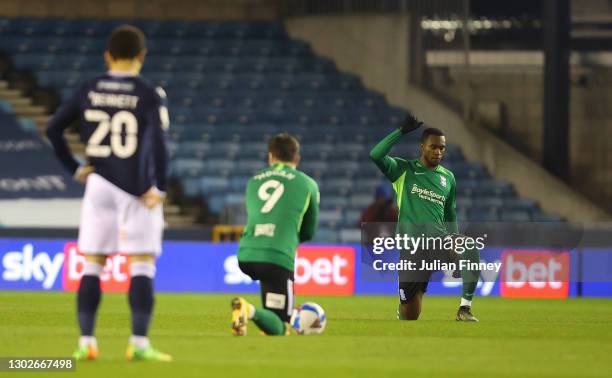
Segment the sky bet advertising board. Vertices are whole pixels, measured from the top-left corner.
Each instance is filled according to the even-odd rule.
[[[517,298],[564,298],[582,293],[587,296],[612,296],[612,250],[581,251],[582,257],[579,263],[577,251],[554,251],[496,247],[482,249],[480,256],[481,269],[477,292],[478,296],[499,296]],[[395,294],[397,289],[397,272],[389,268],[389,262],[396,261],[392,254],[380,257],[363,250],[361,245],[303,245],[297,251],[295,275],[295,291],[297,295],[323,295],[344,296],[364,294]],[[240,271],[236,256],[237,244],[181,241],[166,241],[163,256],[159,259],[155,282],[157,290],[168,292],[258,293],[258,285]],[[76,291],[84,266],[84,257],[73,240],[0,239],[0,290],[31,290]],[[110,292],[126,292],[129,284],[127,257],[120,253],[108,259],[102,276],[103,290]],[[451,270],[443,270],[433,274],[427,291],[428,295],[459,295],[461,288],[461,278],[453,278]],[[583,282],[577,285],[578,276]]]

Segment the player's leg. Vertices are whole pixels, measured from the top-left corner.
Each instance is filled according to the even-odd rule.
[[[79,360],[91,360],[96,358],[98,354],[97,342],[95,336],[95,322],[101,297],[100,276],[106,261],[106,255],[117,251],[117,226],[112,197],[108,190],[108,183],[98,175],[92,173],[88,178],[85,193],[82,204],[78,242],[79,250],[86,255],[86,260],[83,275],[80,282],[77,294],[77,315],[80,331],[79,347],[73,356]]]
[[[246,334],[246,327],[248,320],[252,320],[266,335],[284,335],[286,331],[285,323],[289,322],[293,308],[293,272],[274,264],[268,263],[250,262],[244,263],[240,262],[240,269],[252,278],[260,281],[262,303],[264,307],[255,307],[242,298],[236,298],[232,300],[232,331],[234,335],[241,336]]]
[[[233,336],[245,336],[247,333],[248,325],[248,321],[252,319],[255,313],[255,307],[251,304],[241,297],[236,297],[231,300],[231,306],[232,310],[231,319],[231,331]],[[239,262],[239,266],[242,272],[255,281],[262,280],[260,274],[263,274],[263,268],[260,267],[260,263],[254,262]]]
[[[171,361],[171,356],[156,350],[152,347],[148,336],[154,305],[154,287],[153,283],[156,271],[154,254],[144,254],[129,256],[130,286],[128,294],[128,299],[131,312],[131,335],[129,339],[129,345],[125,356],[130,360],[150,360]]]
[[[428,284],[432,271],[420,269],[424,260],[431,261],[431,254],[426,251],[421,250],[411,253],[410,251],[400,250],[400,260],[412,263],[418,268],[415,270],[408,270],[398,271],[398,289],[400,301],[398,309],[398,320],[417,320],[420,315],[423,295],[427,290]]]
[[[265,308],[260,307],[256,307],[241,297],[236,297],[231,301],[232,311],[232,334],[235,336],[245,336],[247,333],[247,327],[248,321],[253,321],[262,332],[267,335],[271,335],[279,336],[285,334],[285,323],[278,316],[275,312]]]
[[[478,322],[478,319],[471,313],[472,303],[480,275],[480,270],[472,270],[467,267],[461,270],[462,284],[463,282],[460,304],[456,317],[456,321]],[[475,248],[464,251],[460,258],[471,263],[480,263],[479,250]]]
[[[154,283],[156,272],[156,258],[161,255],[161,250],[163,227],[163,209],[161,205],[151,209],[143,205],[137,198],[119,190],[116,194],[121,211],[119,215],[120,235],[119,249],[128,254],[130,277],[130,286],[128,294],[128,300],[131,312],[131,334],[126,355],[129,360],[148,360],[171,361],[171,356],[158,351],[152,347],[148,336],[155,302]]]
[[[263,308],[256,309],[253,319],[254,323],[267,335],[285,335],[286,331],[286,326],[290,321],[294,305],[293,284],[292,273],[283,268],[279,267],[274,271],[274,278],[261,282],[261,291]]]
[[[399,282],[399,292],[400,302],[398,310],[398,320],[417,320],[420,315],[422,303],[422,298],[427,289],[427,283],[419,282]]]
[[[77,316],[80,330],[79,347],[73,356],[78,360],[92,360],[96,358],[98,353],[97,341],[94,334],[97,312],[101,298],[101,293],[100,276],[106,261],[106,255],[90,255],[86,257],[84,272],[80,282],[77,294]]]

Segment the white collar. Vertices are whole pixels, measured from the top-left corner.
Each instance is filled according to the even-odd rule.
[[[136,73],[121,71],[114,71],[110,70],[106,73],[110,76],[117,77],[135,77],[139,75]]]

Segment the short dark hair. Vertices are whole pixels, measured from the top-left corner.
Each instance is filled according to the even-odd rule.
[[[272,154],[274,158],[284,162],[291,162],[295,160],[299,153],[300,145],[297,139],[288,133],[284,132],[274,136],[269,139],[268,146],[268,151]]]
[[[436,128],[427,128],[422,132],[421,139],[421,143],[425,143],[425,142],[429,136],[433,135],[436,136],[444,136],[444,134],[440,129]]]
[[[122,25],[113,30],[107,42],[107,50],[114,59],[135,59],[146,47],[146,42],[144,33],[137,27],[130,25]]]

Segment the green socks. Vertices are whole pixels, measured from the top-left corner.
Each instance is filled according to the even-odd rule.
[[[473,270],[463,269],[461,273],[463,284],[462,294],[462,298],[470,301],[473,299],[477,286],[480,274],[480,270]],[[461,259],[467,260],[472,263],[480,263],[479,253],[479,249],[474,248],[464,252],[464,253],[461,257]]]
[[[406,320],[403,315],[402,311],[401,310],[401,304],[402,303],[398,304],[397,316],[398,320]]]
[[[252,320],[266,335],[285,335],[285,325],[283,321],[273,312],[269,310],[261,308],[256,308]]]

